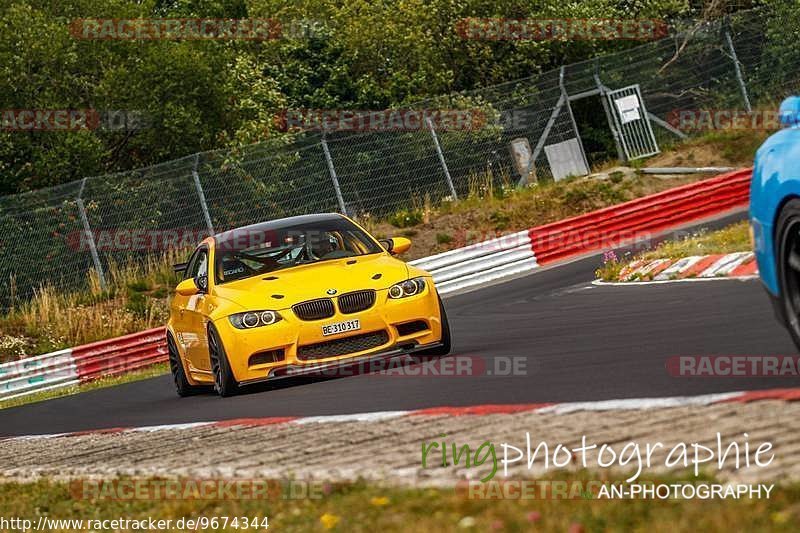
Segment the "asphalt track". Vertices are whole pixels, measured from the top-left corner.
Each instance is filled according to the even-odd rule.
[[[774,320],[769,303],[758,281],[721,280],[641,286],[595,286],[590,283],[600,259],[595,255],[510,281],[446,299],[454,340],[453,355],[474,357],[471,375],[450,376],[361,374],[349,377],[295,381],[281,385],[255,386],[239,397],[221,399],[212,394],[180,399],[176,395],[169,375],[0,411],[0,436],[26,435],[269,416],[312,416],[484,404],[540,403],[689,395],[798,386],[797,378],[672,378],[665,369],[666,359],[678,355],[787,355],[797,353],[787,334]],[[520,375],[501,375],[515,357]]]

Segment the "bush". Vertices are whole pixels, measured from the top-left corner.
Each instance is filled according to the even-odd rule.
[[[150,286],[148,282],[141,280],[136,281],[132,282],[127,285],[130,291],[137,292],[145,292],[149,290]]]
[[[419,225],[423,219],[423,212],[419,209],[402,209],[389,216],[388,222],[394,226],[400,228],[404,228]]]
[[[147,316],[149,308],[149,298],[144,294],[140,292],[130,292],[125,308],[137,317],[140,318],[144,318]]]
[[[489,219],[493,223],[495,231],[496,230],[502,231],[508,228],[511,218],[509,214],[505,212],[501,211],[495,211],[490,214]]]

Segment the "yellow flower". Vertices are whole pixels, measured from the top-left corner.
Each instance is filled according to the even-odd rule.
[[[331,529],[335,527],[340,521],[340,517],[329,513],[325,513],[320,517],[320,521],[326,529]]]
[[[787,511],[781,512],[774,512],[771,517],[773,522],[777,524],[783,524],[788,521],[790,517]]]
[[[375,497],[371,498],[370,503],[375,506],[383,506],[388,505],[389,501],[388,497],[383,496],[381,497]]]

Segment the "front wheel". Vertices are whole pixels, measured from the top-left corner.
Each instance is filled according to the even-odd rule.
[[[800,200],[796,199],[788,202],[781,212],[776,223],[777,251],[776,255],[780,294],[782,318],[796,346],[800,349]]]
[[[167,332],[167,343],[170,368],[176,388],[177,396],[184,397],[196,394],[202,390],[202,388],[191,384],[188,380],[179,354],[177,346],[171,333]]]
[[[449,323],[444,305],[440,297],[437,294],[439,305],[442,331],[441,340],[441,345],[436,347],[414,353],[413,356],[420,358],[437,357],[444,356],[450,353],[451,347],[451,335]]]
[[[218,333],[213,325],[209,323],[208,330],[208,341],[210,360],[212,371],[214,378],[214,387],[216,392],[222,397],[228,397],[238,394],[239,390],[239,385],[234,376],[222,343]]]

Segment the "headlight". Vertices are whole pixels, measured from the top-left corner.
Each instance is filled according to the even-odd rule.
[[[425,278],[413,278],[391,286],[389,290],[389,298],[396,299],[412,296],[422,292],[426,286]]]
[[[263,311],[254,311],[235,314],[229,316],[230,321],[233,326],[239,329],[251,329],[257,327],[273,324],[282,319],[282,318],[277,312],[269,310]]]

